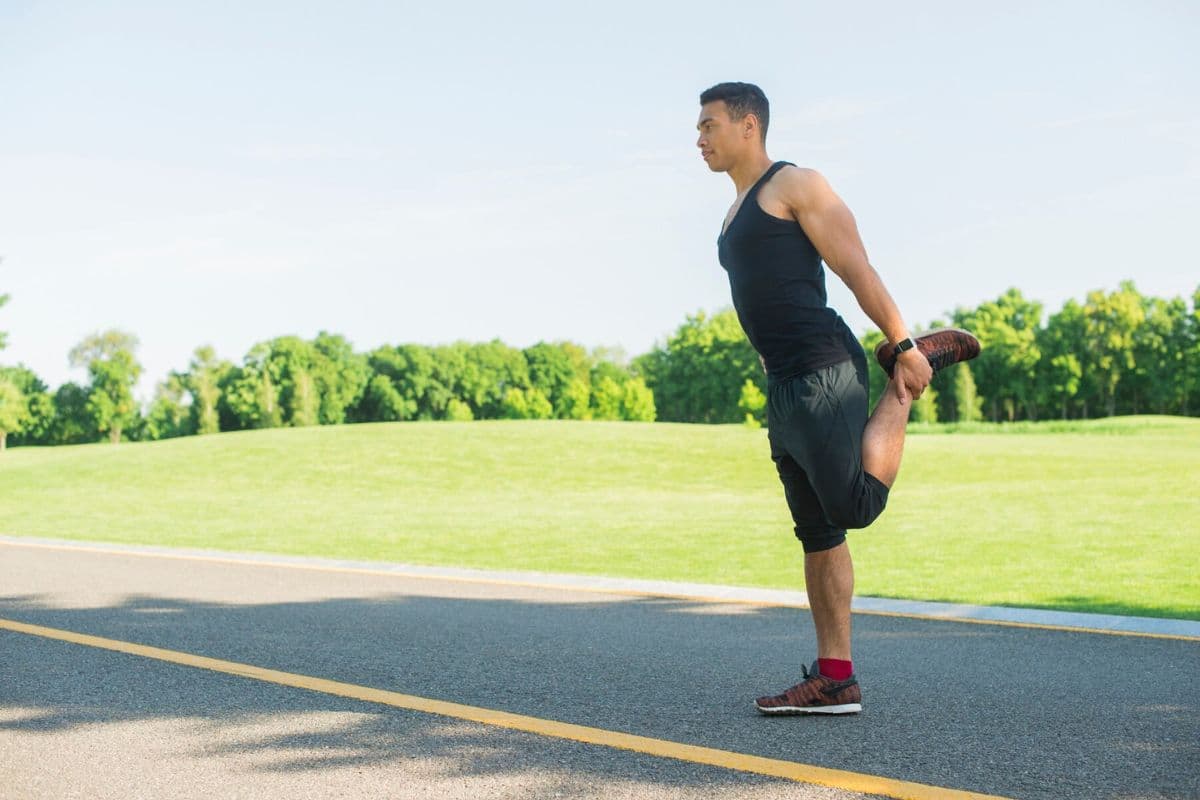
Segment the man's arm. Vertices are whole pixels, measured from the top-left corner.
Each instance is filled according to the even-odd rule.
[[[778,177],[790,209],[828,266],[849,288],[863,310],[893,344],[909,336],[909,331],[899,311],[877,272],[869,262],[852,213],[820,173],[809,169],[793,168],[783,170]],[[893,375],[897,396],[903,404],[909,395],[919,398],[933,375],[927,360],[915,347],[899,356]]]

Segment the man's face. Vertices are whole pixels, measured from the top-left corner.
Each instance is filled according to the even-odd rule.
[[[697,144],[705,161],[712,172],[723,172],[728,170],[745,146],[745,138],[742,134],[742,125],[730,118],[727,106],[723,99],[704,104],[701,109],[697,128],[699,132]]]

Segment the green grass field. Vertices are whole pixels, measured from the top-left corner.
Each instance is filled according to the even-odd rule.
[[[584,573],[801,589],[802,558],[768,454],[765,433],[738,426],[573,422],[384,423],[380,424],[243,432],[139,444],[14,449],[0,455],[0,532],[5,534],[465,566]],[[948,435],[920,435],[935,429],[913,428],[901,474],[884,516],[869,530],[851,533],[859,594],[1200,619],[1200,420],[1144,417],[1069,424],[982,426]]]

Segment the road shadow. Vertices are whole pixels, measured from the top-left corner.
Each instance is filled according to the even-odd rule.
[[[793,683],[816,649],[807,613],[797,609],[702,604],[657,598],[572,602],[398,594],[255,604],[213,603],[134,594],[109,606],[70,608],[31,595],[0,597],[0,617],[408,694],[799,762],[1024,798],[1195,797],[1200,791],[1200,690],[1196,643],[869,616],[855,617],[856,665],[863,680],[865,712],[852,718],[766,719],[753,712],[752,698]],[[0,721],[0,732],[34,733],[148,719],[187,719],[221,724],[313,712],[356,712],[353,721],[332,728],[246,738],[214,749],[217,754],[259,749],[271,756],[260,768],[287,773],[397,762],[415,755],[434,760],[451,775],[509,774],[515,767],[551,773],[561,768],[562,747],[571,748],[572,769],[601,779],[613,775],[613,763],[595,746],[562,743],[551,747],[479,726],[448,723],[448,719],[226,676],[0,631],[0,706],[26,712]],[[746,775],[691,766],[639,772],[638,781],[698,790],[746,784]]]

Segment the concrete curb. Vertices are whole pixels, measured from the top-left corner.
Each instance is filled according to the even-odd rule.
[[[708,602],[749,603],[785,607],[807,608],[807,595],[801,591],[551,573],[422,566],[387,562],[341,560],[265,553],[249,553],[9,536],[0,536],[0,544],[99,551],[120,554],[160,555],[181,558],[217,559],[253,564],[342,569],[421,576],[437,579],[495,582],[602,593],[632,594]],[[1073,629],[1085,631],[1171,637],[1200,640],[1200,621],[1085,613],[995,606],[982,606],[857,596],[852,607],[858,613],[906,616],[951,621]]]

